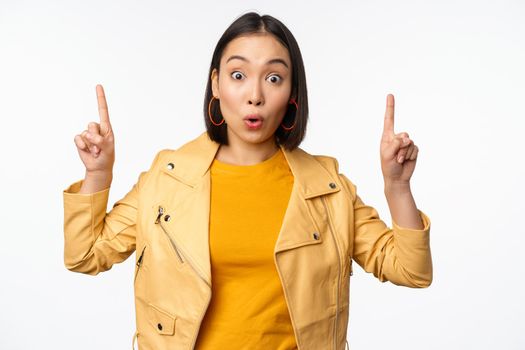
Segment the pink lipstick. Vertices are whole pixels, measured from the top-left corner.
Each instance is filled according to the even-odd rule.
[[[260,115],[256,114],[252,114],[245,116],[243,120],[248,128],[252,130],[256,130],[262,127],[263,119]]]

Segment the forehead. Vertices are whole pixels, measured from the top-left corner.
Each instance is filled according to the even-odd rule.
[[[239,36],[228,43],[221,58],[221,64],[224,64],[229,57],[233,55],[239,55],[245,57],[252,63],[264,63],[270,59],[275,58],[283,58],[289,65],[291,64],[288,50],[272,34],[266,33],[255,33],[247,35]],[[239,62],[237,59],[233,61]]]

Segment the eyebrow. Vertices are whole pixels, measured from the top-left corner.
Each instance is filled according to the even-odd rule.
[[[283,64],[285,67],[289,69],[288,65],[287,64],[283,59],[279,58],[275,58],[270,60],[266,63],[267,65],[279,63]],[[227,59],[226,63],[234,59],[238,59],[246,62],[249,63],[250,61],[246,58],[242,56],[238,55],[233,55]]]

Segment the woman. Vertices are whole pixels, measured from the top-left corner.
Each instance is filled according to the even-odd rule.
[[[206,132],[176,150],[164,149],[157,154],[149,170],[141,173],[134,187],[106,213],[114,156],[114,140],[103,89],[97,86],[100,123],[90,123],[87,130],[74,138],[86,171],[85,179],[74,183],[64,190],[65,265],[70,270],[95,275],[124,260],[136,250],[135,297],[137,330],[134,337],[141,349],[343,349],[345,345],[349,306],[349,283],[353,260],[380,280],[412,287],[427,287],[433,278],[429,241],[430,220],[416,208],[409,181],[415,167],[418,149],[406,133],[394,133],[394,99],[388,94],[381,146],[381,162],[386,195],[393,221],[393,229],[388,228],[374,209],[361,201],[352,182],[338,171],[338,162],[332,157],[311,155],[298,147],[305,134],[308,112],[306,81],[300,50],[292,34],[281,22],[270,16],[247,13],[236,20],[221,37],[213,54],[204,105]]]

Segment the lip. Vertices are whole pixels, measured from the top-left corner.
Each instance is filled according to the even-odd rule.
[[[250,115],[246,115],[243,119],[244,120],[255,119],[259,120],[263,120],[262,116],[259,114],[248,114]]]
[[[257,114],[249,114],[251,115],[246,115],[243,120],[247,128],[251,130],[257,130],[261,128],[263,123],[263,119],[261,115]]]

